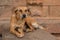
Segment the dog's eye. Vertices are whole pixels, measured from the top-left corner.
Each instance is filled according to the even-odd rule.
[[[29,12],[29,8],[28,10],[25,10],[25,12]]]
[[[19,10],[19,12],[22,12],[22,10]]]

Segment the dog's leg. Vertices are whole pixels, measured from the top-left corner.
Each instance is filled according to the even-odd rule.
[[[24,36],[24,25],[20,25],[19,27],[20,27],[18,30],[18,32],[22,35],[20,36]]]
[[[24,34],[24,33],[23,29],[18,29],[18,30],[23,38]]]
[[[28,24],[29,28],[27,28],[26,32],[29,32],[34,31],[34,27],[29,24],[31,23],[27,23],[27,26]]]
[[[23,37],[25,35],[21,34],[21,31],[19,34],[19,32],[15,30],[14,26],[11,26],[10,28],[10,32],[14,34],[18,37]],[[20,30],[19,28],[18,30]]]
[[[39,29],[37,28],[45,30],[45,28],[37,23],[38,22],[33,22],[35,23],[31,23],[34,28]]]
[[[31,24],[31,18],[27,17],[26,19],[25,17],[25,24],[27,27],[26,32],[34,31],[35,30],[33,26]]]
[[[10,28],[10,32],[14,34],[18,37],[23,37],[23,35],[22,35],[18,32],[15,30],[16,26],[15,28],[16,22],[15,14],[14,13],[11,17],[11,21],[10,26],[11,24]]]

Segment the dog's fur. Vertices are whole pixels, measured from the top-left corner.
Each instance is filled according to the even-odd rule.
[[[24,30],[24,22],[25,22],[22,17],[23,14],[22,11],[23,10],[23,11],[27,8],[23,7],[16,7],[13,11],[13,13],[11,17],[11,21],[10,32],[14,34],[18,37],[23,37],[24,35],[23,28]],[[22,8],[23,8],[23,9],[22,9]]]
[[[29,27],[28,29],[26,29],[27,32],[29,32],[29,31],[34,31],[35,29],[42,29],[45,30],[45,28],[40,25],[39,25],[39,23],[37,23],[37,21],[33,17],[30,16],[28,16],[25,18],[25,21]],[[29,28],[30,28],[30,29]]]
[[[14,34],[18,37],[23,37],[24,35],[24,31],[29,32],[29,31],[33,31],[37,28],[39,28],[44,29],[44,28],[38,25],[38,23],[34,20],[35,19],[30,16],[31,13],[27,7],[16,7],[13,12],[14,12],[11,17],[11,21],[10,32]],[[26,27],[25,28],[25,26],[26,26]]]

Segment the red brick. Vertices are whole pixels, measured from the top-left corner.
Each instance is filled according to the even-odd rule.
[[[26,0],[0,0],[0,5],[16,5],[14,6],[19,5],[26,5]]]
[[[60,17],[60,6],[50,6],[50,16],[53,17]]]
[[[43,16],[41,17],[49,17],[48,6],[43,6],[42,14]]]
[[[43,4],[46,5],[60,5],[60,0],[43,0]]]

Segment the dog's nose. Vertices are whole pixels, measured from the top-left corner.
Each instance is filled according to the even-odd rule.
[[[23,18],[26,18],[26,14],[23,14]]]

